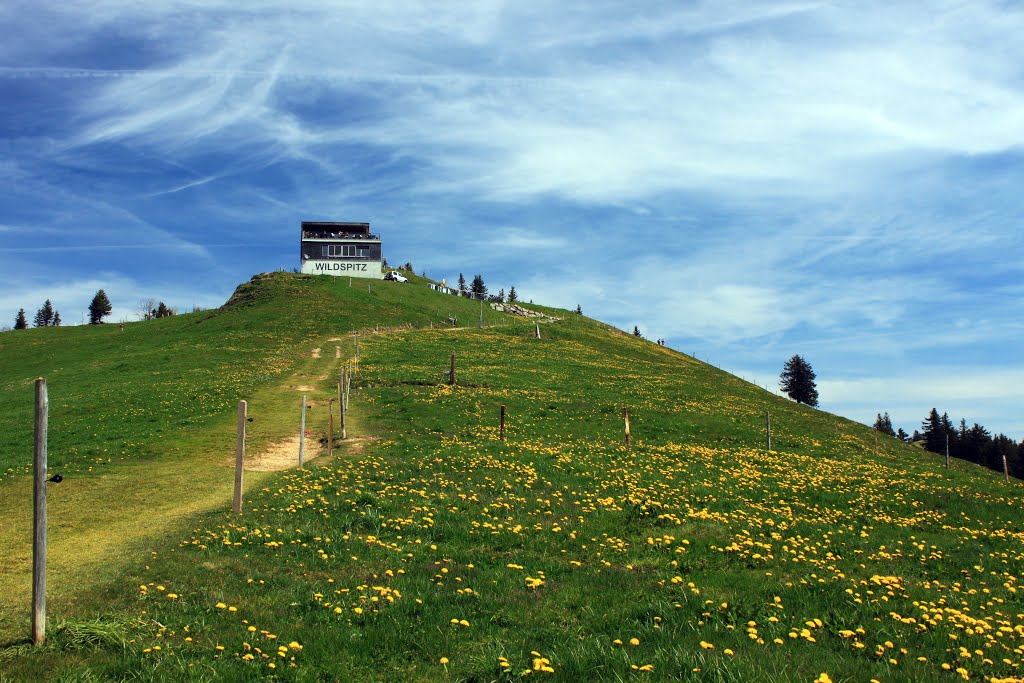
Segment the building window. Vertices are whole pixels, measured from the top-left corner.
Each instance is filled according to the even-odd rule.
[[[361,245],[322,245],[322,253],[324,258],[354,258],[369,259],[369,247]]]

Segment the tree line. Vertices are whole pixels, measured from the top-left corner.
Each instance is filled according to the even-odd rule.
[[[100,289],[96,293],[89,306],[90,324],[99,324],[103,322],[103,318],[109,315],[112,310],[112,305],[104,290]],[[51,300],[47,299],[43,305],[37,311],[33,321],[33,327],[60,327],[62,323],[60,312],[54,309]],[[16,315],[14,330],[27,329],[28,325],[25,309],[21,308]]]
[[[927,451],[944,455],[948,448],[949,456],[977,464],[999,472],[1003,471],[1002,456],[1006,457],[1007,469],[1012,476],[1024,479],[1024,439],[1019,443],[1001,433],[994,435],[977,422],[970,426],[963,418],[955,425],[946,412],[941,415],[933,407],[919,429],[909,435],[901,428],[894,432],[888,413],[878,414],[874,427],[879,431],[904,441],[921,442]]]
[[[178,310],[154,298],[149,298],[139,301],[138,315],[141,320],[149,320],[177,315]],[[112,311],[112,304],[104,290],[100,289],[95,294],[88,307],[89,317],[89,324],[103,324],[104,318],[110,315]],[[43,305],[37,311],[33,319],[33,327],[56,327],[62,325],[61,313],[54,308],[51,300],[47,299]],[[13,330],[27,329],[29,325],[28,319],[25,309],[21,308],[16,315]],[[193,312],[203,309],[194,305]]]
[[[511,288],[506,297],[505,289],[501,288],[497,294],[491,294],[488,289],[481,274],[475,274],[472,281],[467,288],[467,280],[461,272],[458,279],[458,290],[462,296],[499,303],[515,303],[519,301],[519,297],[514,285]]]

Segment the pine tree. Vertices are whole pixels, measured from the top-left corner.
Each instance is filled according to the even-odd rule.
[[[112,306],[110,301],[103,289],[99,289],[95,295],[89,306],[89,312],[90,324],[102,324],[102,318],[110,314],[112,310]]]
[[[481,274],[475,275],[471,286],[471,290],[476,298],[485,298],[488,291]]]
[[[14,326],[14,330],[23,329],[27,329],[28,325],[24,309],[20,308],[16,318]]]
[[[896,436],[898,439],[905,442],[909,440],[909,435],[904,431],[901,426],[897,431]]]
[[[460,272],[458,280],[458,287],[460,292],[466,291],[466,281],[463,274]]]
[[[878,414],[873,428],[882,433],[891,436],[897,436],[892,426],[891,419],[886,411],[884,415]]]
[[[509,303],[514,303],[518,301],[518,295],[516,291],[514,286],[512,286],[508,294],[508,298],[507,299]]]
[[[634,326],[633,335],[638,337],[642,336],[638,326]]]
[[[61,326],[61,319],[59,311],[56,311],[52,322],[52,326]]]
[[[581,305],[578,304],[575,311],[578,315],[582,315],[582,310]]]
[[[497,302],[500,303],[504,303],[505,301],[505,293],[503,288],[501,288],[497,296]]]
[[[43,307],[38,310],[34,320],[34,326],[37,327],[51,326],[54,313],[51,302],[48,298],[44,303]]]
[[[787,361],[780,376],[780,385],[783,391],[793,400],[814,407],[818,406],[818,394],[815,383],[816,375],[810,365],[800,355],[795,355]]]
[[[946,436],[943,430],[941,419],[938,414],[936,409],[932,408],[928,417],[922,424],[921,428],[925,449],[931,452],[938,453],[944,453],[946,445]]]

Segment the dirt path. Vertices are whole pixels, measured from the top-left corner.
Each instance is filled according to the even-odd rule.
[[[60,485],[48,485],[49,546],[47,575],[48,615],[51,621],[89,611],[102,602],[101,591],[121,580],[124,569],[137,563],[153,544],[180,531],[195,515],[216,510],[230,511],[233,485],[233,425],[213,424],[194,434],[194,442],[176,435],[162,457],[136,463],[126,462],[82,476],[66,476]],[[29,634],[31,587],[32,518],[32,477],[12,477],[0,485],[0,539],[0,646],[24,639]],[[295,410],[295,392],[309,393],[308,407],[321,406],[314,383],[326,380],[324,362],[335,368],[337,360],[299,361],[292,374],[278,384],[260,389],[250,403],[272,411]],[[247,455],[245,489],[261,486],[275,472],[298,466],[298,429],[294,435]],[[335,456],[349,457],[361,453],[375,437],[351,437],[335,444]],[[323,454],[318,435],[306,439],[304,456],[307,463]],[[312,358],[320,358],[321,348],[312,349]],[[268,425],[270,415],[260,415]]]
[[[251,458],[247,456],[244,470],[248,471],[267,472],[278,471],[298,466],[298,457],[300,442],[300,438],[298,434],[295,437],[273,444],[259,453],[254,454]],[[308,438],[304,451],[304,461],[308,462],[319,454],[319,444],[313,439]]]

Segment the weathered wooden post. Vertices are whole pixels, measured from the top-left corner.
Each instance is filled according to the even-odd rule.
[[[535,321],[535,339],[540,339],[541,337],[539,327],[539,322]]]
[[[350,397],[350,390],[352,375],[352,370],[350,370],[348,364],[345,367],[345,405],[346,411],[348,410]]]
[[[304,447],[306,418],[307,402],[307,396],[304,394],[302,398],[302,405],[300,434],[299,455],[299,466],[301,469],[304,465]]]
[[[243,400],[239,402],[237,426],[236,457],[235,480],[233,507],[234,512],[241,513],[242,508],[243,471],[245,447],[245,438],[247,415],[247,402]]]
[[[48,414],[48,394],[46,380],[39,377],[35,383],[35,431],[33,472],[34,476],[33,563],[32,592],[32,641],[36,646],[43,643],[45,636],[46,614],[46,582],[47,524],[46,493]]]
[[[1004,472],[1004,475],[1006,483],[1009,483],[1009,478],[1007,460],[1006,456],[1004,451],[1002,454],[1002,460]]]
[[[945,468],[948,470],[950,466],[949,453],[949,436],[947,432],[946,437],[945,460]]]
[[[456,385],[456,358],[454,350],[451,354],[450,362],[449,383],[451,385]]]
[[[874,427],[875,454],[876,459],[878,456],[878,429]]]
[[[333,456],[333,433],[334,423],[333,406],[334,400],[332,397],[329,401],[329,425],[328,436],[329,454]]]
[[[480,303],[479,326],[481,330],[483,326],[483,315],[484,303],[483,298],[481,298]]]
[[[625,445],[630,448],[631,442],[630,425],[629,420],[628,407],[624,407],[623,411],[625,426]]]
[[[505,441],[505,429],[506,411],[506,407],[503,403],[500,407],[500,441]]]
[[[358,361],[360,355],[359,350],[359,336],[358,331],[354,331],[354,339],[355,357]]]
[[[770,412],[767,410],[765,414],[766,418],[766,450],[770,452],[771,450],[771,423]]]
[[[342,380],[338,385],[338,396],[341,431],[341,437],[344,441],[347,437],[346,418],[346,408],[344,394],[344,384]]]

